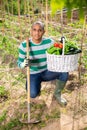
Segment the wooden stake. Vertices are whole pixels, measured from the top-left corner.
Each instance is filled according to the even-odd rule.
[[[20,18],[20,0],[18,0],[18,18],[20,26],[20,39],[22,42],[22,31]]]
[[[30,121],[30,70],[28,65],[27,68],[27,95],[28,109],[28,124]],[[27,59],[29,59],[29,39],[27,37],[26,42],[26,47],[27,55]]]
[[[86,31],[85,29],[86,25],[86,17],[85,15],[84,21],[82,33],[81,44],[81,49],[83,52],[83,44],[84,40],[85,36],[84,38]],[[79,76],[79,80],[81,83],[81,70],[82,58],[82,53],[80,53],[80,58],[79,63],[80,61],[78,69]]]
[[[13,19],[13,0],[11,0],[12,7],[11,5],[12,9],[11,11],[12,15],[12,21]],[[14,33],[13,29],[13,25],[11,21],[11,26],[12,38],[14,36],[13,31]]]
[[[46,0],[46,36],[48,36],[48,0]]]
[[[61,8],[61,33],[63,37],[63,10]]]

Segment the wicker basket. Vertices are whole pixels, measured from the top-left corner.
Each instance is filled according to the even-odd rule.
[[[46,51],[47,59],[47,66],[48,70],[56,72],[70,72],[78,69],[78,64],[79,52],[78,54],[68,55],[60,55],[48,54]]]
[[[78,61],[80,54],[80,53],[69,55],[64,55],[65,40],[63,38],[63,48],[62,52],[63,50],[62,55],[48,54],[46,51],[47,59],[47,66],[48,70],[55,72],[69,72],[74,71],[78,69]]]

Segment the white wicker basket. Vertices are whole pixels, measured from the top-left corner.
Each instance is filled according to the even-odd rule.
[[[47,66],[48,70],[56,72],[70,72],[78,69],[78,64],[79,52],[78,54],[68,55],[57,55],[45,53],[47,54]]]
[[[79,53],[71,55],[64,55],[64,41],[63,43],[63,51],[62,55],[48,54],[46,51],[47,59],[47,66],[48,70],[55,72],[69,72],[74,71],[78,69],[78,61],[80,54]]]

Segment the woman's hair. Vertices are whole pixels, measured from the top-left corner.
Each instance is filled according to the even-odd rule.
[[[39,24],[44,31],[44,23],[41,22],[41,21],[37,21],[33,23],[31,27],[32,29],[34,25]]]

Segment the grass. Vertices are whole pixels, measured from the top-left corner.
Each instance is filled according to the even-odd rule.
[[[6,120],[6,115],[7,111],[5,111],[7,110],[3,111],[2,115],[0,115],[0,123],[1,123]]]
[[[20,130],[23,125],[24,124],[20,123],[18,119],[13,119],[8,123],[6,124],[1,126],[0,129],[1,130],[13,130],[11,129],[15,128],[15,130]],[[16,127],[17,127],[17,128],[16,129]]]
[[[0,97],[7,96],[8,95],[8,91],[6,90],[4,86],[0,86]]]
[[[45,118],[46,118],[46,120],[52,119],[56,119],[60,118],[60,113],[58,109],[54,109],[51,113],[52,114],[47,114]]]

